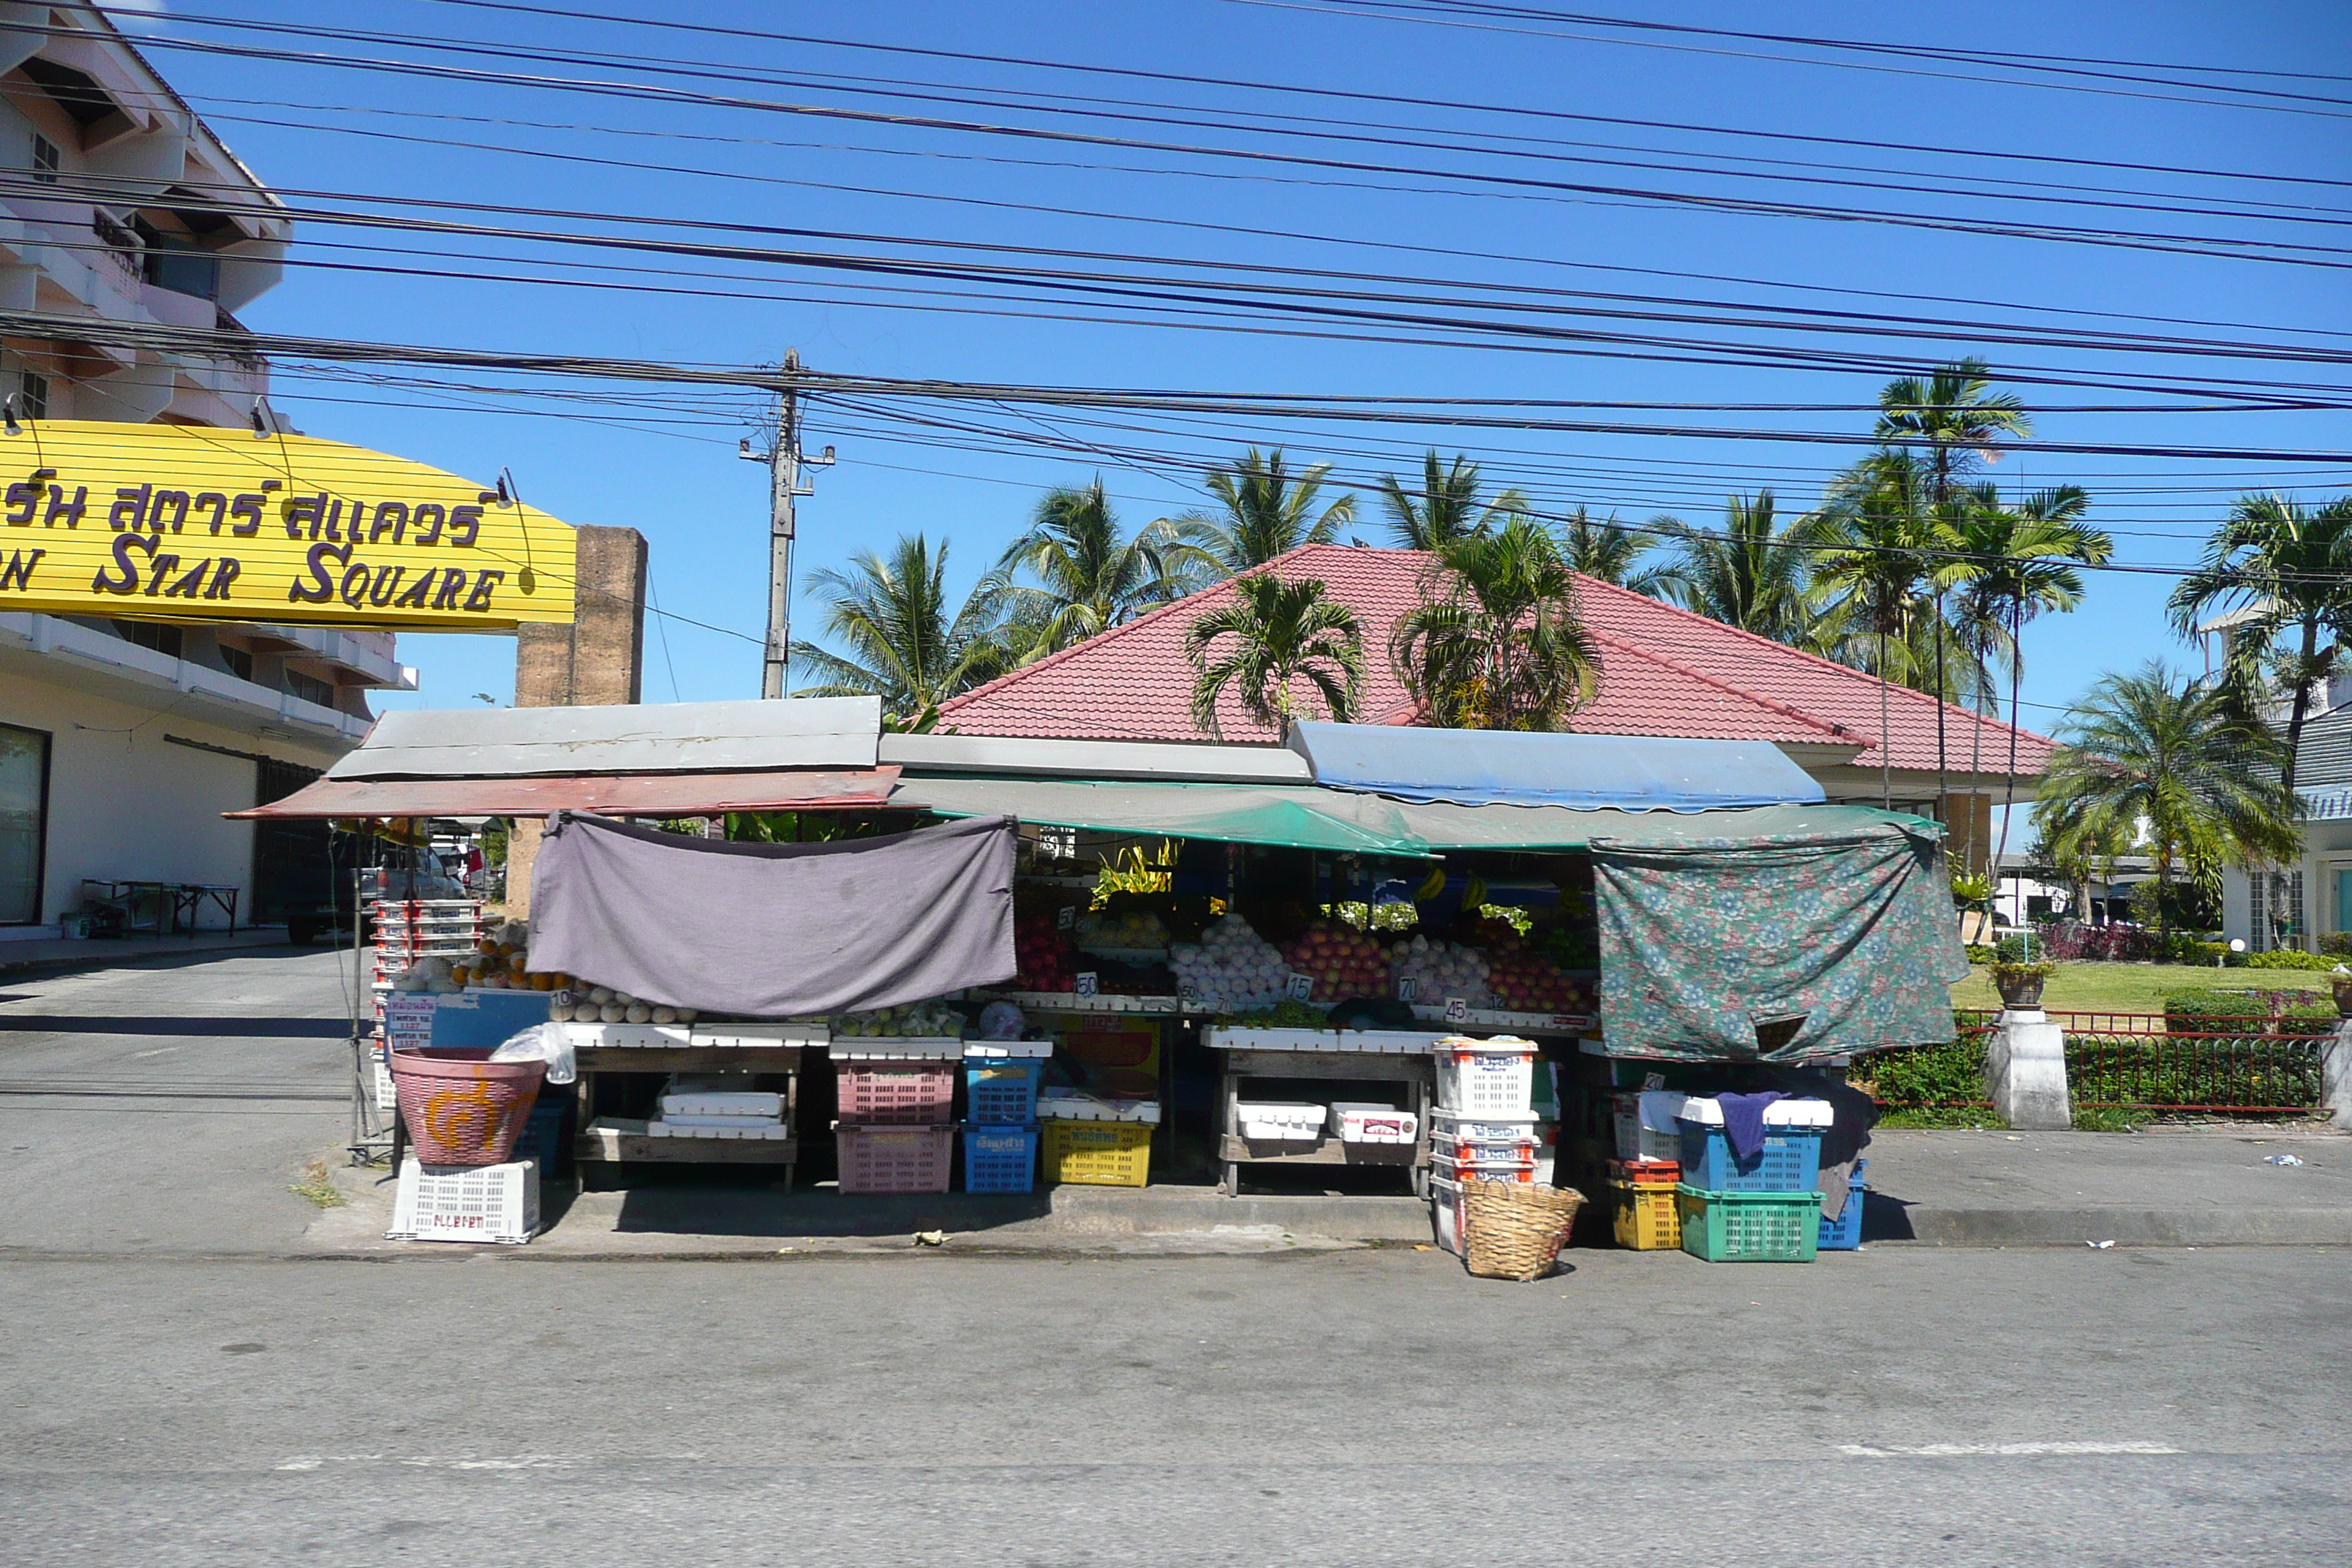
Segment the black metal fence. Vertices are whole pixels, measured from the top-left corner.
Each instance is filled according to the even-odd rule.
[[[2262,1033],[2172,1028],[2164,1015],[2053,1012],[2047,1016],[2064,1031],[2067,1073],[2073,1102],[2078,1109],[2189,1116],[2297,1117],[2315,1113],[2320,1103],[2325,1035],[2283,1031],[2276,1021]],[[1869,1092],[1886,1111],[1957,1111],[1989,1107],[1982,1082],[1986,1039],[1999,1015],[1991,1011],[1964,1010],[1957,1013],[1954,1042],[1872,1054],[1855,1058],[1849,1079]]]

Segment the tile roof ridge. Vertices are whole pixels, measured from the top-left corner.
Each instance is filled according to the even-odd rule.
[[[1186,606],[1197,606],[1212,595],[1229,589],[1238,579],[1270,573],[1282,564],[1318,550],[1409,554],[1423,552],[1375,547],[1307,542],[1190,594],[1154,606],[1141,614],[950,699],[939,707],[942,717],[978,699],[996,694],[1001,689],[1054,667],[1083,650],[1097,648]]]
[[[1747,639],[1848,678],[1874,682],[1881,679],[1865,671],[1633,590],[1579,573],[1580,593],[1585,586],[1601,588],[1674,616],[1698,622],[1718,632]],[[1986,723],[1986,716],[1895,682],[1884,681],[1893,694],[1937,703],[1974,722]],[[2015,729],[2020,735],[2054,747],[2057,743],[2047,736],[2012,725],[2003,726]],[[1990,721],[2001,724],[1997,718]]]
[[[1782,700],[1761,694],[1656,653],[1616,635],[1586,626],[1587,633],[1597,641],[1621,649],[1697,681],[1788,717],[1809,727],[1818,729],[1843,740],[1857,742],[1868,748],[1878,743],[1874,738],[1836,721],[1806,711]]]

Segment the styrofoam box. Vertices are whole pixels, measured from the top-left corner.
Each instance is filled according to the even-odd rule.
[[[1762,1123],[1767,1126],[1828,1128],[1833,1125],[1833,1109],[1828,1101],[1815,1099],[1784,1099],[1763,1108]],[[1721,1126],[1724,1122],[1721,1106],[1712,1097],[1680,1097],[1674,1114],[1685,1121],[1707,1126]],[[1644,1094],[1643,1121],[1648,1120],[1650,1096]]]
[[[1299,1102],[1237,1101],[1236,1110],[1244,1137],[1255,1141],[1314,1142],[1321,1138],[1328,1113],[1327,1107],[1319,1103]]]
[[[1051,1057],[1055,1047],[1055,1040],[1048,1039],[1026,1041],[978,1040],[969,1041],[964,1045],[963,1055],[966,1060],[1041,1059]]]
[[[1161,1120],[1161,1108],[1157,1100],[1108,1100],[1087,1095],[1040,1095],[1035,1106],[1037,1120],[1125,1121],[1156,1124]]]
[[[1408,1144],[1414,1143],[1419,1128],[1417,1115],[1380,1102],[1334,1102],[1329,1108],[1328,1128],[1345,1142],[1378,1144]]]
[[[404,1161],[396,1191],[392,1226],[386,1233],[387,1239],[515,1244],[530,1242],[539,1225],[539,1184],[536,1161],[525,1161],[482,1167],[424,1166],[412,1156]]]
[[[1431,1111],[1432,1137],[1443,1142],[1509,1142],[1535,1137],[1538,1119],[1532,1112],[1523,1117],[1508,1117],[1459,1111],[1439,1107]]]
[[[656,1120],[646,1124],[646,1136],[718,1141],[782,1141],[791,1139],[793,1131],[776,1120],[732,1121],[716,1118],[691,1118],[681,1120]]]
[[[682,1117],[719,1116],[740,1119],[777,1120],[783,1110],[783,1098],[781,1093],[753,1090],[709,1089],[696,1085],[682,1085],[661,1095],[659,1103],[663,1120],[674,1121]]]

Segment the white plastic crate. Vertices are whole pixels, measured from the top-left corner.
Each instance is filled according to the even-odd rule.
[[[381,1111],[390,1111],[397,1109],[396,1087],[384,1062],[381,1058],[371,1061],[375,1109]]]
[[[1503,1160],[1481,1158],[1465,1163],[1441,1151],[1432,1151],[1432,1171],[1452,1181],[1480,1180],[1531,1184],[1536,1179],[1536,1161],[1531,1155],[1524,1159]]]
[[[1433,1237],[1437,1246],[1459,1257],[1463,1254],[1461,1187],[1458,1182],[1433,1176],[1429,1182]]]
[[[1236,1106],[1243,1136],[1250,1141],[1317,1142],[1322,1136],[1328,1113],[1327,1107],[1319,1103],[1294,1102],[1240,1101]]]
[[[1513,1120],[1532,1116],[1533,1071],[1537,1052],[1532,1042],[1507,1036],[1482,1041],[1457,1036],[1442,1039],[1433,1050],[1438,1106],[1449,1110],[1471,1115]]]
[[[526,1161],[483,1167],[424,1166],[412,1156],[403,1163],[388,1239],[521,1244],[530,1240],[539,1224],[539,1184],[536,1162]]]
[[[1538,1120],[1533,1113],[1517,1117],[1474,1114],[1437,1107],[1431,1114],[1432,1139],[1446,1142],[1466,1141],[1478,1142],[1508,1142],[1535,1137]]]
[[[1419,1131],[1417,1115],[1379,1102],[1334,1102],[1329,1109],[1328,1129],[1348,1143],[1402,1145],[1414,1143]]]

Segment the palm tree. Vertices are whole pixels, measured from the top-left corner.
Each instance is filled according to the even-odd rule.
[[[1480,468],[1464,455],[1456,454],[1449,468],[1441,468],[1437,451],[1432,447],[1426,454],[1420,492],[1408,491],[1395,475],[1383,476],[1377,483],[1391,518],[1391,531],[1400,547],[1425,551],[1478,531],[1491,531],[1514,514],[1529,510],[1528,499],[1517,489],[1506,489],[1488,501],[1480,500]]]
[[[1992,393],[1987,362],[1969,358],[1937,368],[1924,384],[1916,377],[1900,377],[1883,387],[1879,400],[1881,412],[1874,434],[1894,447],[1926,447],[1927,503],[1939,507],[1949,502],[1959,481],[1979,462],[1994,460],[2000,442],[2031,436],[2031,419],[2014,395]]]
[[[1774,493],[1766,488],[1752,498],[1736,495],[1726,499],[1722,531],[1709,533],[1672,517],[1656,518],[1652,525],[1675,544],[1675,559],[1658,573],[1657,593],[1667,601],[1722,623],[1791,646],[1815,646],[1809,630],[1814,623],[1806,601],[1808,564],[1799,539],[1777,529]]]
[[[2070,711],[2057,731],[2062,741],[2034,809],[2035,821],[2053,858],[2081,860],[2115,843],[2148,843],[2159,889],[2168,885],[2176,863],[2199,885],[2210,889],[2226,861],[2262,862],[2284,858],[2298,850],[2294,794],[2279,772],[2279,744],[2266,728],[2238,719],[2216,687],[2179,679],[2157,661],[2134,673],[2109,675]]]
[[[1655,533],[1618,523],[1612,515],[1607,521],[1595,521],[1581,506],[1560,521],[1556,529],[1563,557],[1570,569],[1599,581],[1654,595],[1661,584],[1664,568],[1637,569],[1636,563],[1659,542]]]
[[[1874,657],[1865,666],[1881,679],[1882,805],[1892,808],[1888,681],[1914,685],[1923,673],[1915,660],[1916,626],[1936,572],[1937,553],[1951,544],[1950,531],[1926,499],[1927,474],[1907,452],[1889,450],[1863,460],[1836,481],[1822,509],[1808,521],[1803,532],[1814,556],[1811,595],[1815,608],[1845,616],[1874,638]]]
[[[2002,826],[1993,869],[2005,850],[2014,802],[2022,662],[2021,636],[2025,625],[2043,612],[2071,612],[2080,604],[2084,587],[2080,567],[2102,565],[2114,552],[2111,537],[2082,521],[2091,500],[2080,486],[2067,485],[2035,492],[2014,508],[2001,507],[1990,484],[1963,492],[1969,504],[1958,516],[1954,546],[1959,556],[1952,574],[1958,590],[1959,640],[1989,667],[1997,653],[2005,654],[2010,681],[2009,756],[2004,788]],[[1980,773],[1981,726],[1972,753],[1971,777]]]
[[[1530,519],[1518,516],[1494,533],[1471,535],[1440,546],[1423,582],[1421,603],[1397,621],[1389,654],[1396,675],[1434,723],[1442,727],[1543,731],[1557,730],[1570,710],[1591,698],[1601,676],[1597,651],[1578,618],[1574,574],[1552,535]]]
[[[2168,606],[2176,630],[2189,637],[2208,613],[2238,610],[2244,617],[2229,629],[2227,675],[2242,704],[2257,711],[2262,705],[2255,700],[2273,678],[2292,692],[2282,761],[2291,784],[2313,687],[2325,682],[2340,668],[2352,636],[2352,496],[2313,511],[2277,494],[2243,496],[2208,542],[2202,566],[2175,587]]]
[[[1186,631],[1185,647],[1197,672],[1191,700],[1194,725],[1213,739],[1222,739],[1216,710],[1220,695],[1234,687],[1245,713],[1281,732],[1300,711],[1293,686],[1302,680],[1318,693],[1333,721],[1351,722],[1360,701],[1364,670],[1360,628],[1352,610],[1329,598],[1323,583],[1310,579],[1289,583],[1269,574],[1254,574],[1236,580],[1232,599],[1198,617]]]
[[[995,573],[1008,614],[1007,636],[1023,663],[1058,650],[1189,592],[1188,554],[1170,523],[1157,521],[1125,538],[1098,477],[1087,487],[1050,489],[1040,500],[1029,529],[1003,552]],[[1019,572],[1034,577],[1034,585],[1013,581]]]
[[[1221,575],[1237,574],[1306,544],[1334,542],[1354,514],[1354,496],[1346,494],[1316,510],[1330,464],[1316,464],[1295,475],[1288,470],[1281,448],[1265,452],[1251,447],[1240,459],[1207,476],[1206,488],[1218,504],[1219,514],[1194,511],[1172,520],[1176,532],[1193,552],[1192,561]]]
[[[805,641],[793,644],[793,659],[823,679],[823,684],[798,689],[796,696],[879,695],[894,725],[919,725],[940,703],[1002,673],[1010,662],[999,636],[1003,621],[1002,589],[986,580],[950,615],[945,585],[946,541],[934,549],[920,533],[901,536],[887,558],[867,551],[854,558],[847,571],[826,569],[814,574],[811,586],[824,604],[824,630],[847,651],[841,653]]]

